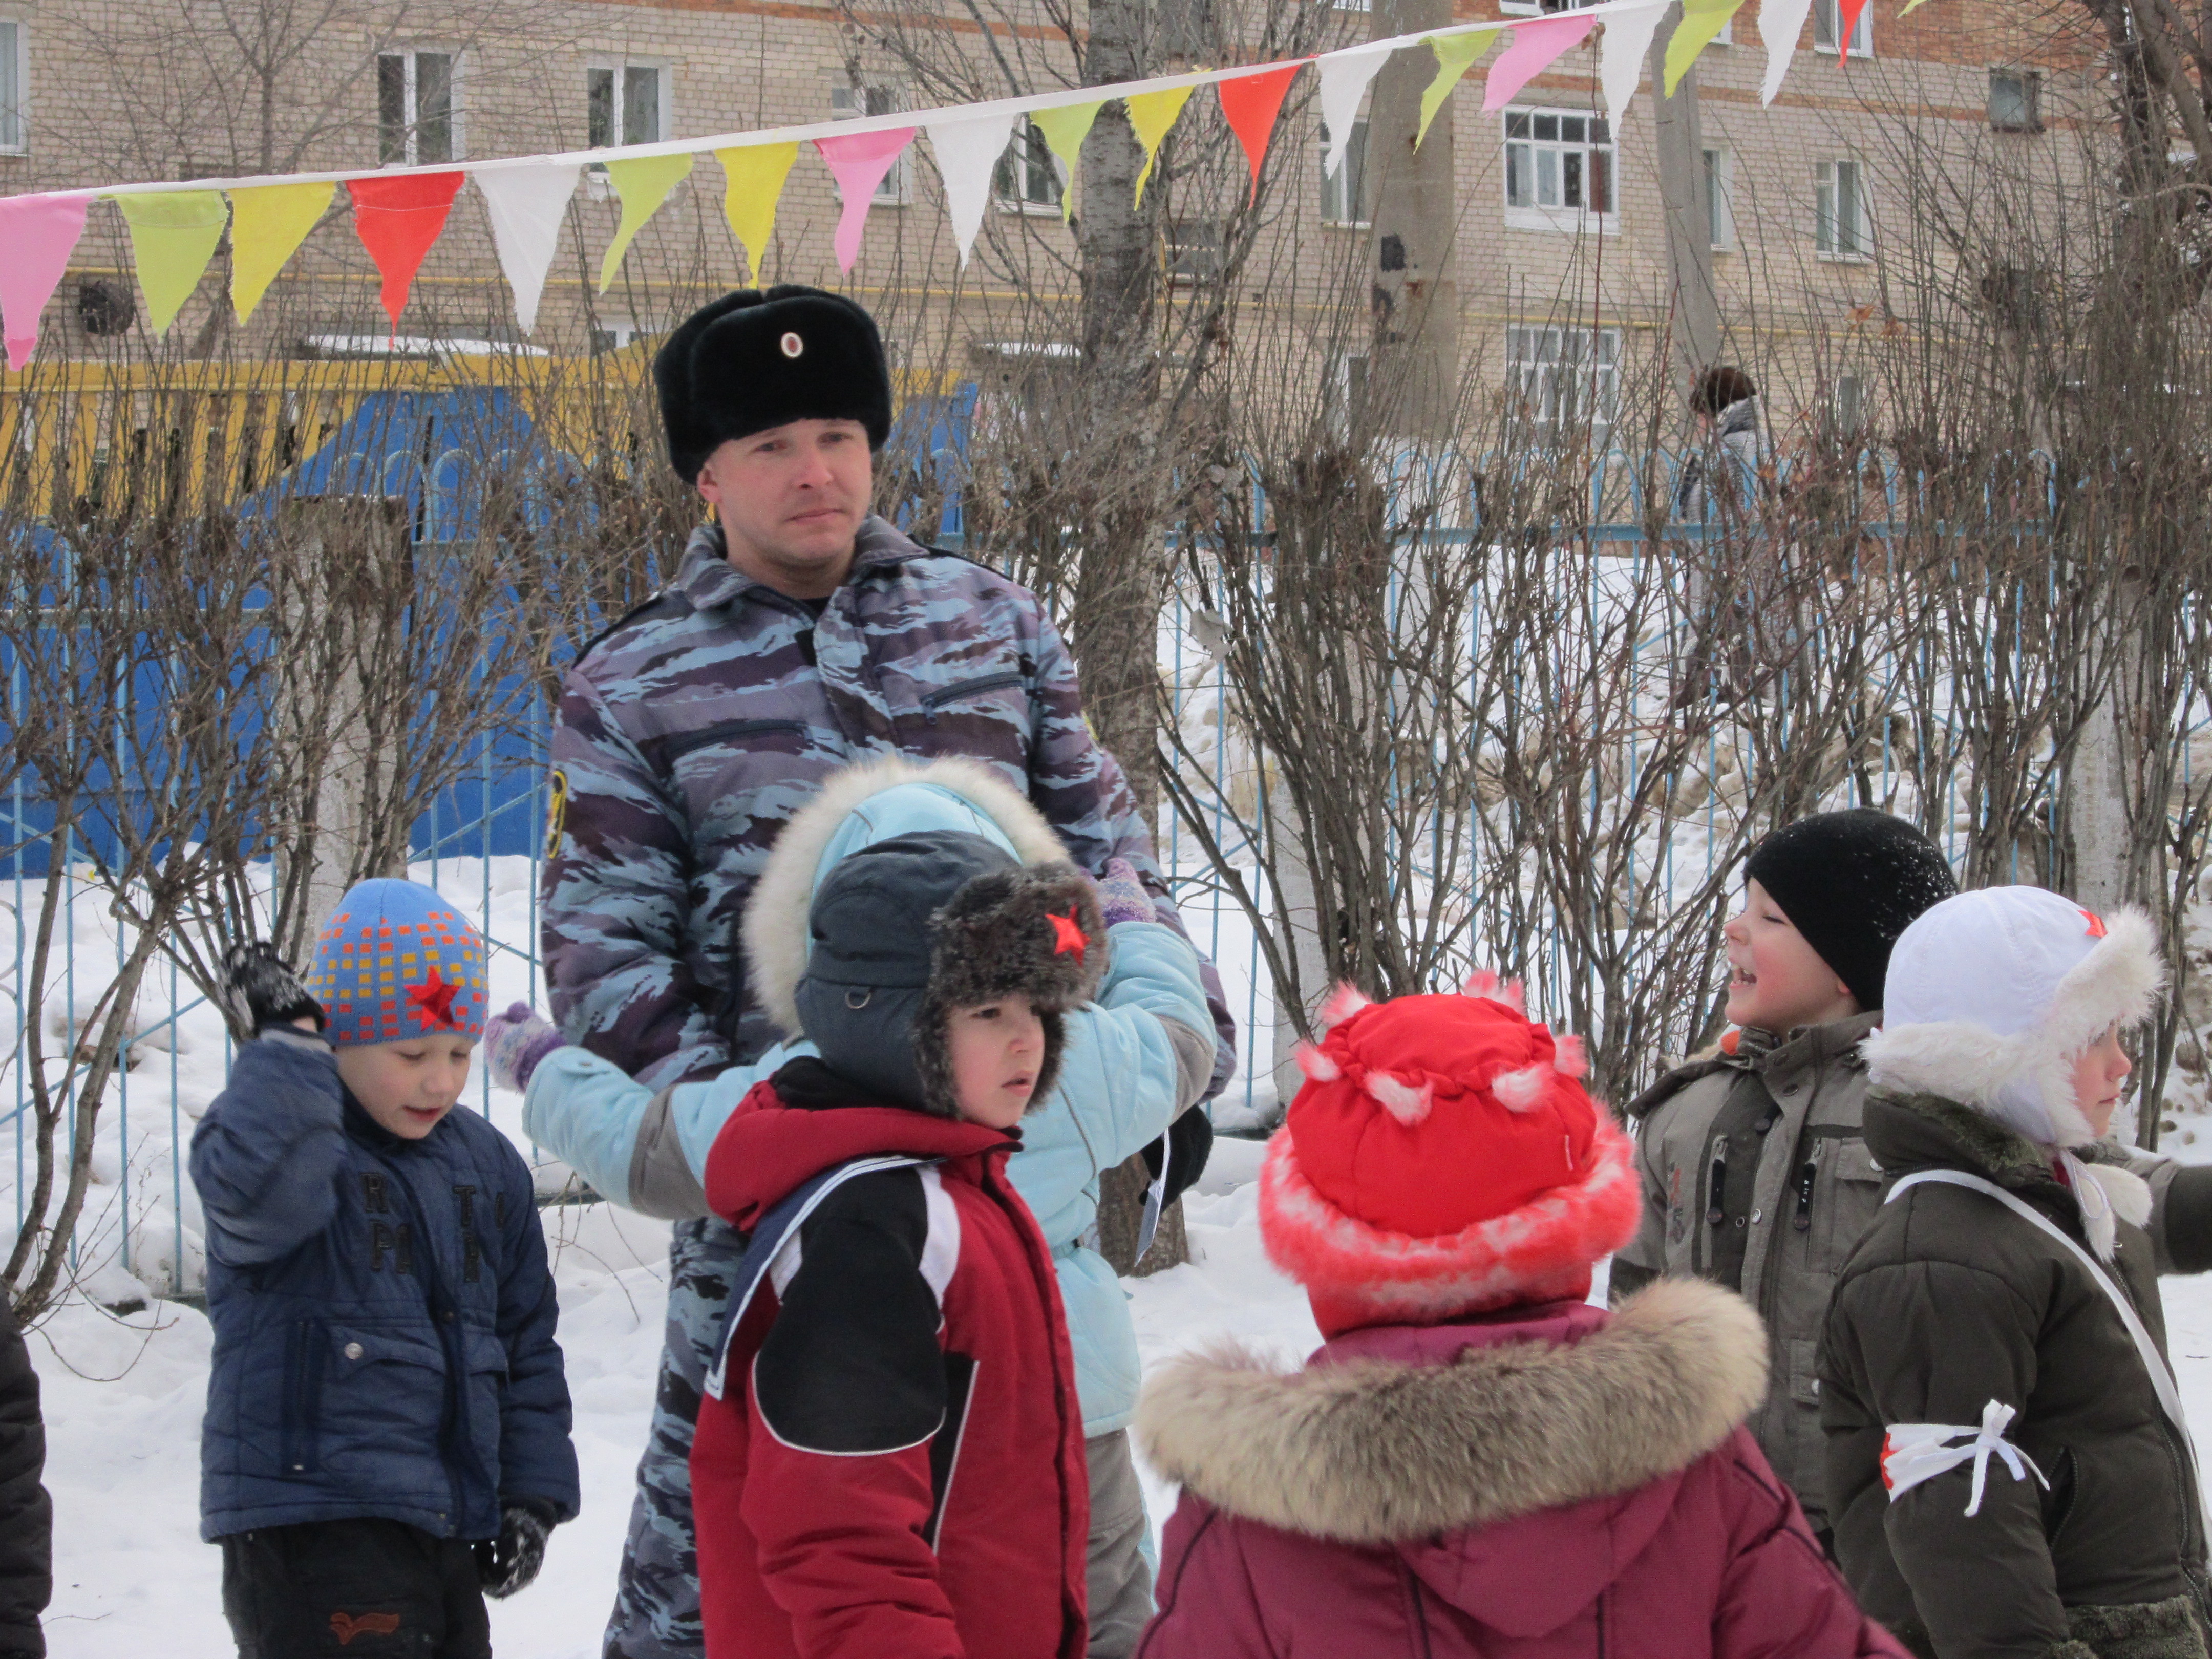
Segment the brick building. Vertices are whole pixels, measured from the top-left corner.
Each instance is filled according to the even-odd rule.
[[[116,0],[0,0],[0,193],[147,178],[453,160],[736,131],[948,101],[946,85],[1003,92],[1000,54],[975,30],[941,29],[931,48],[957,72],[927,74],[810,0],[445,0],[438,27],[420,31],[372,20],[312,39],[264,40],[267,64],[209,67],[216,18]],[[1715,277],[1729,356],[1775,366],[1774,416],[1855,419],[1879,391],[1853,363],[1852,339],[1909,313],[1878,256],[1910,236],[1907,174],[1999,166],[2057,177],[2078,163],[2069,113],[2100,94],[2088,56],[1988,0],[1927,0],[1909,18],[1874,0],[1839,63],[1836,0],[1816,0],[1781,96],[1764,108],[1758,0],[1699,60],[1699,108]],[[1647,81],[1618,129],[1604,115],[1594,35],[1498,114],[1483,114],[1479,66],[1451,107],[1458,219],[1452,252],[1464,359],[1535,411],[1606,411],[1619,366],[1666,333],[1666,258]],[[223,256],[162,345],[132,327],[128,246],[116,210],[101,204],[46,318],[46,350],[75,358],[207,349],[262,360],[528,348],[569,358],[648,338],[703,296],[744,278],[744,261],[722,218],[718,164],[704,155],[639,240],[612,289],[595,293],[598,264],[619,214],[603,179],[586,178],[532,339],[519,337],[477,195],[465,191],[423,269],[396,341],[376,302],[376,276],[339,210],[316,229],[242,335],[211,327]],[[884,310],[906,367],[957,375],[1066,350],[1075,246],[1058,212],[1063,184],[1048,157],[1017,137],[977,258],[960,269],[926,144],[909,149],[878,192],[860,262],[841,279],[830,248],[839,204],[826,168],[805,154],[789,179],[765,276],[845,287]],[[1361,119],[1337,173],[1324,174],[1319,114],[1306,76],[1285,112],[1239,310],[1305,342],[1307,368],[1353,398],[1365,361],[1340,318],[1364,292],[1373,257],[1364,205],[1386,161]],[[1159,235],[1176,305],[1202,294],[1218,265],[1228,191],[1182,185]],[[1019,30],[1013,74],[1042,90],[1071,61],[1042,13]],[[1184,41],[1162,20],[1163,62],[1236,60],[1200,0],[1167,0],[1199,19]],[[1329,10],[1310,36],[1325,47],[1366,38],[1364,0]],[[1534,10],[1541,0],[1459,0],[1462,18]],[[1184,129],[1219,118],[1197,99]]]

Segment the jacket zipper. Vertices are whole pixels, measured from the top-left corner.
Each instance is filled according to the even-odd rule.
[[[721,722],[695,732],[678,734],[654,740],[665,767],[672,767],[677,759],[696,750],[720,743],[751,736],[807,731],[807,723],[803,720],[755,719]]]
[[[981,677],[928,693],[920,700],[926,724],[935,725],[937,710],[946,703],[966,696],[1024,684],[1024,678],[1019,672],[1006,671]]]

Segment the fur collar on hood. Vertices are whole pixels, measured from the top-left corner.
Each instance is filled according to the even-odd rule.
[[[1368,1547],[1500,1522],[1518,1516],[1632,1491],[1715,1449],[1755,1409],[1766,1391],[1768,1345],[1759,1317],[1739,1296],[1698,1280],[1661,1280],[1625,1302],[1606,1326],[1572,1344],[1514,1342],[1469,1349],[1454,1364],[1431,1366],[1358,1358],[1283,1373],[1234,1345],[1169,1361],[1148,1380],[1132,1427],[1155,1468],[1220,1508],[1284,1530]]]
[[[2087,1146],[2098,1137],[2073,1101],[2073,1061],[2117,1021],[2124,1030],[2148,1018],[2165,982],[2153,924],[2140,908],[2121,908],[2104,922],[2105,934],[2059,981],[2049,1008],[2026,1027],[2006,1036],[1966,1019],[1889,1024],[1869,1037],[1863,1048],[1871,1087],[1901,1095],[1931,1095],[1958,1102],[2019,1129],[2021,1102],[2040,1105],[2054,1133],[2050,1144],[2068,1148]],[[2002,971],[1987,964],[1959,963],[1957,972]]]
[[[890,757],[840,770],[790,819],[778,836],[747,904],[742,928],[753,992],[773,1019],[791,1036],[802,1034],[794,996],[809,957],[809,914],[823,862],[848,819],[874,798],[902,784],[935,785],[959,800],[947,803],[948,817],[932,828],[972,829],[1003,838],[1023,864],[1035,865],[1066,860],[1068,852],[1044,818],[1024,795],[984,763],[955,757],[919,763],[898,757]],[[911,823],[884,827],[885,836],[924,826]],[[962,802],[970,811],[966,822],[957,822]],[[881,837],[867,834],[854,844],[866,844]]]

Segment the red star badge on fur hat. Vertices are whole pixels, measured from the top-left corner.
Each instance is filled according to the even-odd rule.
[[[1052,926],[1055,939],[1054,956],[1073,954],[1080,963],[1085,958],[1087,948],[1087,938],[1074,913],[1066,916],[1048,913],[1046,918]]]
[[[407,994],[425,1024],[451,1030],[459,1028],[453,1014],[453,1004],[460,987],[443,981],[438,969],[434,966],[424,981],[409,988]]]

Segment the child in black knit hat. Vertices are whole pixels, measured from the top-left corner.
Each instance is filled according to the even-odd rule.
[[[1615,1301],[1661,1274],[1705,1278],[1743,1293],[1759,1310],[1769,1331],[1771,1387],[1751,1427],[1777,1473],[1793,1487],[1814,1528],[1826,1536],[1815,1352],[1830,1291],[1844,1260],[1879,1207],[1882,1178],[1864,1149],[1860,1124],[1866,1080],[1857,1047],[1878,1023],[1890,947],[1915,917],[1957,890],[1942,853],[1911,824],[1884,812],[1862,809],[1818,814],[1772,831],[1748,855],[1743,909],[1727,924],[1728,1014],[1734,1026],[1719,1054],[1681,1066],[1627,1109],[1638,1125],[1638,1163],[1646,1202],[1639,1233],[1613,1261],[1611,1293]]]

